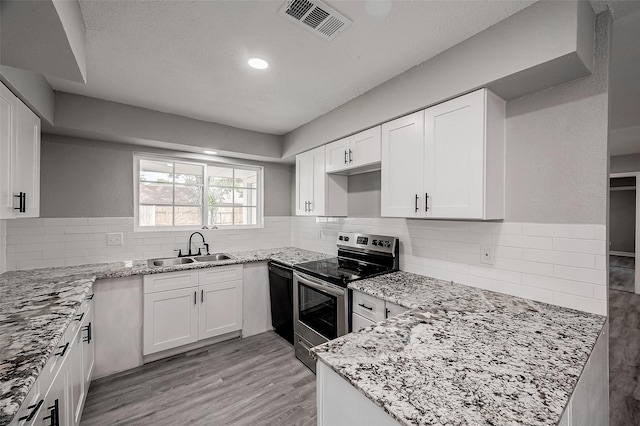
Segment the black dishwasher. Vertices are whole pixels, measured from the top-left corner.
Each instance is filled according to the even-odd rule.
[[[268,263],[269,275],[270,293],[272,325],[277,333],[292,344],[294,342],[293,319],[293,273],[292,268],[276,262],[271,261]]]

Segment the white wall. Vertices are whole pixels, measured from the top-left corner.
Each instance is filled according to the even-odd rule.
[[[30,269],[34,268],[165,257],[174,257],[177,249],[187,250],[188,239],[192,231],[167,231],[133,232],[133,218],[115,218],[52,218],[16,219],[7,221],[7,270]],[[210,245],[210,252],[227,252],[289,246],[291,242],[291,220],[289,216],[275,217],[265,217],[264,228],[248,230],[200,230]],[[121,246],[106,246],[106,234],[111,232],[123,232],[125,243]],[[200,241],[198,235],[194,240]]]
[[[516,223],[512,222],[496,223],[380,218],[319,218],[297,217],[292,219],[292,244],[297,247],[335,254],[338,231],[372,233],[400,237],[400,269],[405,271],[553,304],[605,315],[607,311],[606,284],[606,225]],[[493,265],[480,264],[480,246],[488,246],[494,249],[495,260]]]

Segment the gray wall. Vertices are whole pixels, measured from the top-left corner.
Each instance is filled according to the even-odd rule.
[[[41,217],[134,217],[133,190],[133,152],[151,152],[160,154],[171,155],[171,151],[143,147],[47,134],[42,134],[41,177]],[[291,214],[291,187],[293,180],[293,167],[285,164],[263,163],[245,160],[220,159],[224,161],[264,166],[265,199],[264,204],[265,216],[287,216]]]
[[[610,225],[609,229],[610,237],[610,250],[635,253],[635,229],[636,209],[635,190],[624,190],[622,191],[611,191],[610,196]]]
[[[586,50],[592,52],[593,34],[593,12],[588,2],[562,1],[538,2],[440,54],[378,86],[339,107],[285,135],[284,157],[288,157],[348,135],[481,87],[489,87],[507,100],[589,74],[593,61],[582,62]]]
[[[640,172],[640,154],[629,154],[631,155],[616,156],[610,157],[610,173],[633,172]]]
[[[376,171],[350,176],[348,179],[348,212],[349,216],[366,218],[367,217],[380,217],[381,207],[381,199],[380,195],[381,187],[381,171]]]
[[[506,220],[522,222],[606,224],[606,198],[608,183],[607,163],[608,99],[608,54],[610,19],[608,14],[598,16],[596,28],[596,58],[594,75],[564,84],[507,102],[506,199]]]

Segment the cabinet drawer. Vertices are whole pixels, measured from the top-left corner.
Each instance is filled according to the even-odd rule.
[[[385,304],[383,300],[361,293],[357,291],[353,291],[352,311],[357,314],[373,322],[379,322],[385,320]]]
[[[193,287],[198,285],[198,271],[178,271],[151,275],[146,275],[143,277],[144,291],[145,294],[158,292],[161,291],[175,290],[184,288]]]
[[[199,283],[201,286],[211,284],[238,280],[242,280],[243,276],[243,265],[232,265],[234,266],[215,267],[206,269],[199,271]]]
[[[372,325],[375,325],[376,323],[357,314],[353,313],[352,314],[352,331],[355,332],[362,330],[362,329]]]
[[[409,309],[402,306],[390,302],[386,302],[385,307],[386,305],[386,318],[388,318],[393,317],[409,310]]]

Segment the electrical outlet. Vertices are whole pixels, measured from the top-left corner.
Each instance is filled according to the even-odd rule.
[[[493,265],[494,263],[494,248],[491,246],[481,246],[481,257],[480,262],[484,264],[488,264]]]
[[[110,246],[116,246],[123,245],[123,233],[107,233],[107,245]]]

